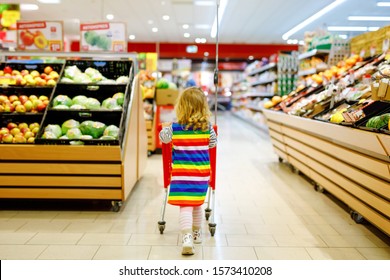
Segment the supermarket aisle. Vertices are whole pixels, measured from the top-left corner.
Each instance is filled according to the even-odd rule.
[[[0,208],[0,259],[187,259],[296,259],[300,260],[321,259],[390,259],[390,239],[371,227],[355,224],[350,218],[347,211],[329,196],[314,191],[312,185],[300,176],[293,174],[287,165],[279,164],[267,135],[226,112],[218,116],[219,134],[216,199],[217,205],[215,210],[217,227],[215,236],[211,238],[205,221],[203,245],[196,245],[196,254],[192,256],[181,256],[180,237],[178,227],[178,207],[167,206],[166,215],[166,228],[162,236],[157,228],[164,189],[162,185],[161,155],[153,155],[148,160],[148,166],[145,174],[119,213],[92,209],[80,210],[12,210]]]

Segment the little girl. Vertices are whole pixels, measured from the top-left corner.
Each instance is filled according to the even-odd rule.
[[[168,199],[168,204],[180,206],[180,215],[179,219],[182,235],[182,255],[190,255],[194,254],[194,243],[198,244],[202,242],[201,236],[202,210],[201,206],[204,202],[209,185],[210,175],[210,169],[209,148],[216,146],[217,140],[216,134],[209,120],[211,114],[208,105],[206,97],[202,90],[195,87],[186,88],[180,95],[175,107],[177,122],[166,125],[161,131],[159,135],[160,140],[164,143],[168,143],[172,141],[173,150],[172,155],[172,168],[171,181]]]

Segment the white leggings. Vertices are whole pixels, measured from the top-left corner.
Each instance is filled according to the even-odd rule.
[[[182,232],[187,231],[191,231],[194,229],[199,229],[201,228],[202,218],[202,207],[200,206],[193,207],[187,206],[181,206],[180,209],[179,224],[180,222],[180,229]]]

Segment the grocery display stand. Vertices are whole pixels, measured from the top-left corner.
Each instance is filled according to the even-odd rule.
[[[108,200],[112,201],[114,211],[118,211],[123,201],[127,199],[132,189],[140,178],[146,165],[147,153],[147,144],[146,127],[143,113],[142,98],[137,75],[130,85],[131,89],[127,109],[123,113],[123,132],[121,144],[116,145],[65,145],[31,144],[0,144],[0,199],[79,199]],[[39,54],[33,56],[54,56],[58,57],[65,56],[107,59],[118,59],[128,60],[133,58],[134,54],[83,54],[79,53]],[[27,56],[23,51],[21,54],[13,53],[3,54],[13,56]]]
[[[351,217],[357,222],[361,222],[365,219],[390,236],[390,135],[376,133],[344,126],[289,115],[271,110],[264,110],[267,120],[269,131],[275,152],[279,157],[279,161],[287,161],[296,172],[298,170],[313,180],[316,189],[322,191],[324,188],[351,208]]]

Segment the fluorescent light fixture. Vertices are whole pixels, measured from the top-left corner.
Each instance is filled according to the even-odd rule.
[[[152,30],[152,32],[156,33],[157,31],[158,33],[158,28],[157,27],[153,27]]]
[[[162,18],[163,20],[168,21],[170,18],[170,16],[168,15],[163,15]]]
[[[39,9],[38,5],[34,4],[21,4],[20,7],[21,10],[24,11],[34,11]]]
[[[328,31],[363,31],[361,32],[370,31],[375,31],[379,29],[379,27],[374,27],[356,26],[328,26]]]
[[[204,56],[207,57],[209,56],[209,52],[204,52]]]
[[[218,24],[217,21],[217,16],[215,17],[211,30],[211,34],[209,35],[213,38],[215,38],[217,34],[217,25],[219,26],[222,20],[226,7],[228,3],[228,0],[220,0],[220,3],[219,7],[220,11],[217,10],[218,16]]]
[[[348,20],[353,21],[390,21],[390,17],[382,16],[350,16],[349,15]]]
[[[348,37],[348,35],[344,34],[339,34],[338,36],[342,39],[347,39]]]
[[[39,0],[37,1],[43,4],[60,4],[61,2],[61,0]]]
[[[191,37],[190,36],[190,33],[186,33],[188,32],[184,33],[184,37],[187,38]]]
[[[207,24],[196,24],[194,27],[198,29],[210,29],[211,26]]]
[[[284,34],[283,34],[282,38],[285,40],[287,40],[290,36],[294,34],[309,24],[316,20],[330,11],[345,1],[346,0],[335,0],[335,1],[328,5],[318,12],[308,18],[294,27],[290,30]]]
[[[114,15],[112,14],[107,14],[106,16],[107,20],[113,20],[114,19]]]
[[[206,38],[199,38],[199,37],[195,39],[195,42],[199,44],[205,44],[207,42]]]
[[[298,44],[304,46],[302,45],[306,45],[305,44],[304,40],[300,40],[298,43]]]
[[[183,24],[182,27],[184,29],[188,29],[189,27],[189,25],[187,24]]]
[[[390,7],[390,2],[386,2],[380,1],[382,2],[377,2],[377,6],[382,7]]]
[[[195,0],[194,3],[194,5],[199,6],[213,6],[215,3],[215,1],[199,0]]]
[[[129,35],[129,39],[132,40],[134,40],[136,38],[135,35]]]

